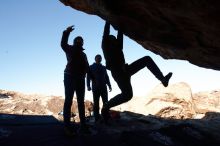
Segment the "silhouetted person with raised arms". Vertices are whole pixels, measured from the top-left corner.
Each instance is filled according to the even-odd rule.
[[[107,86],[105,85],[108,85],[110,91],[112,90],[108,75],[105,66],[104,66],[101,64],[102,58],[99,54],[95,56],[95,64],[94,62],[91,66],[90,64],[90,73],[87,74],[87,88],[89,92],[91,89],[90,83],[92,80],[92,84],[93,100],[94,104],[93,109],[95,120],[95,122],[98,122],[100,118],[99,109],[99,102],[100,96],[101,96],[103,104],[107,102],[108,101],[108,97]],[[94,78],[92,79],[91,80],[91,75]]]
[[[125,63],[125,60],[123,52],[123,34],[121,30],[120,29],[118,30],[117,39],[114,35],[110,35],[110,23],[106,22],[104,29],[104,32],[102,42],[102,48],[106,62],[106,68],[110,70],[112,75],[112,76],[117,83],[121,91],[122,92],[111,99],[105,104],[104,105],[101,112],[103,118],[104,118],[105,122],[107,122],[110,117],[109,113],[109,109],[112,107],[119,105],[128,101],[133,97],[133,93],[130,79],[132,75],[136,73],[140,70],[146,67],[153,73],[156,78],[162,82],[163,86],[167,87],[168,85],[169,79],[171,78],[172,74],[173,73],[168,73],[165,77],[160,70],[151,58],[152,57],[146,56],[142,58],[141,58],[134,62],[130,64],[129,65]]]
[[[83,39],[81,36],[77,36],[74,40],[72,45],[68,45],[68,40],[70,33],[74,30],[74,26],[70,26],[65,31],[64,29],[61,42],[61,46],[64,51],[66,55],[67,60],[67,64],[65,69],[64,72],[64,85],[65,91],[64,112],[64,116],[63,114],[64,121],[65,131],[68,136],[73,136],[76,134],[76,130],[72,127],[70,123],[71,113],[72,99],[73,101],[74,92],[76,92],[78,108],[79,115],[80,121],[80,132],[88,132],[88,129],[85,123],[85,107],[84,103],[85,87],[85,76],[89,69],[89,65],[88,63],[86,54],[82,51],[84,50],[83,45]]]

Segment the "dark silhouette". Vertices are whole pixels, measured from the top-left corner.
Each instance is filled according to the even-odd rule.
[[[90,64],[90,74],[87,74],[87,87],[89,92],[91,90],[90,81],[92,81],[92,88],[93,96],[93,100],[94,104],[93,109],[95,120],[96,123],[100,118],[99,109],[99,102],[100,96],[101,96],[103,104],[107,102],[108,100],[108,95],[106,83],[108,86],[110,91],[112,90],[108,75],[105,66],[104,66],[101,64],[102,58],[99,54],[95,56],[95,64],[94,62],[91,66]],[[93,81],[91,78],[92,75],[93,79]]]
[[[74,93],[75,92],[76,92],[78,108],[80,121],[80,130],[82,131],[86,131],[87,127],[85,123],[85,107],[84,103],[85,89],[85,76],[86,74],[89,70],[89,66],[86,54],[82,51],[84,50],[83,45],[83,39],[81,36],[77,36],[74,40],[73,45],[69,45],[68,42],[68,38],[70,34],[74,29],[74,27],[70,25],[63,33],[61,42],[61,46],[65,53],[66,53],[67,63],[64,73],[64,83],[65,91],[64,112],[64,120],[65,130],[68,135],[73,135],[74,133],[74,128],[72,128],[70,124],[71,112],[72,101]]]
[[[110,108],[121,104],[128,101],[133,97],[133,93],[130,79],[133,74],[134,74],[145,67],[147,67],[154,75],[157,79],[161,81],[164,86],[167,88],[168,84],[170,77],[171,79],[172,73],[168,73],[165,77],[160,70],[151,58],[152,57],[146,56],[137,60],[129,65],[125,63],[125,60],[123,52],[123,34],[121,30],[119,29],[118,31],[117,38],[114,36],[109,34],[110,32],[110,23],[106,22],[104,29],[104,31],[102,43],[102,48],[106,62],[106,68],[110,70],[112,75],[112,76],[117,83],[121,91],[121,93],[117,95],[104,104],[101,113],[106,123],[109,117],[109,110]]]

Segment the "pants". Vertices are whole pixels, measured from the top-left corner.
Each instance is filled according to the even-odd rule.
[[[125,63],[124,67],[123,67],[116,69],[111,68],[111,73],[114,79],[117,83],[121,91],[122,92],[111,99],[106,103],[105,107],[108,108],[110,108],[119,105],[128,101],[133,97],[133,91],[131,83],[131,76],[133,75],[145,67],[147,67],[157,79],[161,81],[164,77],[161,71],[160,70],[151,58],[152,57],[146,56],[144,57],[139,59],[129,65],[126,65]]]
[[[85,123],[85,107],[84,103],[85,89],[85,78],[83,77],[77,77],[64,73],[64,82],[65,94],[64,109],[63,107],[64,112],[63,119],[64,117],[64,122],[65,126],[69,126],[70,125],[71,111],[72,102],[74,94],[74,92],[76,92],[78,108],[79,116],[81,125],[84,125]]]
[[[108,96],[107,89],[106,85],[103,87],[98,89],[94,89],[93,92],[93,100],[94,104],[93,109],[95,120],[96,121],[100,118],[99,109],[99,102],[100,96],[101,96],[103,104],[105,104],[108,100]]]

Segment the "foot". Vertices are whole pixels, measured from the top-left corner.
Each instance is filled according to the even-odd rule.
[[[162,81],[161,81],[164,87],[167,87],[169,83],[169,81],[172,75],[171,71],[170,73],[167,74]]]
[[[77,135],[76,131],[73,127],[67,126],[64,127],[64,132],[66,136],[71,137],[71,138],[76,136]]]
[[[108,108],[104,107],[103,107],[101,111],[101,114],[105,123],[107,123],[110,117],[109,110]]]

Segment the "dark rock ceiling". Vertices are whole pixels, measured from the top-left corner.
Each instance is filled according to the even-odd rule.
[[[166,1],[162,0],[59,0],[65,5],[92,15],[96,15],[105,20],[107,20],[116,28],[121,27],[125,35],[126,35],[141,45],[146,49],[158,54],[166,59],[174,59],[187,60],[193,64],[201,67],[214,69],[220,71],[220,0],[170,0]]]

